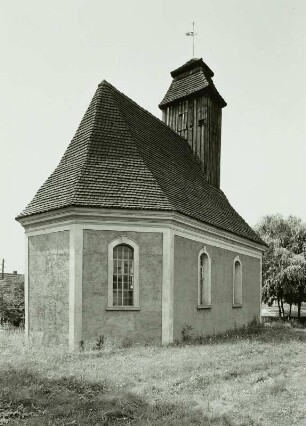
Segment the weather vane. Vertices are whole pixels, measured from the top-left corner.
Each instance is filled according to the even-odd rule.
[[[192,24],[193,28],[193,30],[189,32],[186,33],[187,36],[192,36],[193,40],[193,59],[194,57],[194,46],[195,36],[196,34],[194,30],[194,23],[195,25],[194,21]]]

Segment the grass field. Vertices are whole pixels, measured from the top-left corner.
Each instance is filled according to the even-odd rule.
[[[136,346],[121,348],[106,341],[101,350],[94,350],[71,354],[58,347],[42,347],[37,340],[28,350],[24,345],[22,333],[0,331],[0,425],[148,425],[213,425],[217,426],[284,425],[305,425],[306,378],[305,363],[305,331],[276,323],[265,327],[257,326],[227,335],[206,339],[199,344],[194,341],[175,346],[164,347]]]

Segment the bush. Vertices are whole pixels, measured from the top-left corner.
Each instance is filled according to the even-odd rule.
[[[15,279],[10,279],[6,278],[0,281],[0,322],[2,326],[4,322],[17,327],[23,324],[24,318],[24,280],[18,277]]]
[[[101,350],[103,348],[105,341],[104,335],[100,335],[97,340],[93,348],[95,350]]]

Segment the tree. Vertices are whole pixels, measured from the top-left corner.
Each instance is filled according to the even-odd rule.
[[[306,291],[304,271],[305,271],[305,260],[303,255],[294,255],[289,258],[288,266],[280,272],[280,279],[284,286],[284,300],[290,305],[289,318],[291,315],[291,308],[293,303],[297,305],[298,309],[298,318],[300,318],[301,310],[301,306],[302,302],[306,300]]]
[[[287,219],[278,214],[276,215],[265,216],[255,228],[263,240],[268,244],[268,248],[263,257],[263,289],[262,294],[264,302],[270,305],[276,300],[279,308],[279,316],[285,316],[283,302],[289,303],[290,308],[289,313],[289,317],[291,313],[292,304],[298,305],[298,318],[300,318],[302,302],[306,300],[306,294],[305,259],[303,256],[303,244],[306,238],[306,229],[301,220],[301,219],[290,215]]]
[[[0,280],[0,321],[3,325],[3,323],[8,323],[17,326],[21,325],[24,317],[24,282],[23,277],[15,277],[13,278],[5,278],[4,280]]]

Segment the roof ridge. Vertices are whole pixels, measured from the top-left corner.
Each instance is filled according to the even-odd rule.
[[[165,127],[173,132],[178,139],[181,139],[185,146],[189,152],[189,155],[197,166],[199,174],[204,185],[207,185],[208,191],[217,193],[223,197],[223,200],[219,200],[215,203],[221,208],[223,204],[224,206],[224,202],[230,204],[227,198],[222,190],[213,186],[213,185],[209,183],[203,171],[200,166],[200,162],[194,154],[192,149],[188,143],[186,139],[185,139],[179,135],[163,122],[162,122]],[[142,159],[144,161],[161,190],[165,195],[171,206],[175,209],[178,207],[169,200],[169,196],[167,194],[162,188],[159,183],[159,180],[151,170],[150,165],[142,155],[139,151],[137,143],[135,143],[137,151]],[[120,108],[118,105],[119,111],[120,109],[120,114],[129,129],[129,133],[134,143],[134,141],[129,123],[127,123],[125,119],[122,115]],[[133,102],[136,106],[143,111],[147,112],[145,109],[140,106],[134,101]],[[115,92],[116,91],[120,97],[121,96],[121,92],[115,88]],[[148,112],[154,119],[157,119],[154,115]],[[122,95],[128,100],[129,100],[128,96]]]
[[[140,105],[135,101],[125,94],[119,90],[114,86],[110,83],[105,80],[103,80],[99,85],[99,86],[106,83],[108,85],[122,96],[135,105],[140,109],[148,114],[157,120],[170,131],[177,137],[183,140],[183,141],[187,141],[186,139],[179,135],[171,128],[164,122],[159,118],[148,110],[143,107]]]
[[[169,204],[174,211],[176,208],[171,201],[170,201],[168,196],[163,189],[148,165],[139,151],[137,143],[135,143],[134,138],[133,138],[130,126],[127,122],[120,108],[120,107],[116,101],[117,100],[112,97],[113,101],[119,114],[126,126],[131,139],[135,148],[141,159],[146,166],[153,178],[159,188],[166,198]],[[130,100],[128,96],[125,95],[105,80],[103,80],[103,81],[116,90],[119,94],[124,96],[129,100]],[[142,109],[147,112],[146,110],[140,107],[137,103],[133,101],[135,105],[136,105]],[[154,117],[155,117],[153,114],[149,113],[150,114]]]
[[[187,140],[177,133],[164,122],[152,113],[146,109],[144,108],[135,101],[125,94],[119,90],[114,86],[110,83],[104,79],[101,83],[99,83],[98,87],[101,85],[107,85],[116,92],[138,107],[141,110],[147,113],[155,119],[159,121],[160,123],[177,137],[177,139],[182,141],[187,147],[191,155],[197,164],[207,184],[216,192],[224,194],[222,190],[220,188],[216,188],[216,187],[209,183],[204,172],[203,171],[200,166],[200,162],[196,156],[195,156],[191,147],[188,143]],[[120,114],[123,119],[122,114],[120,110]],[[118,106],[117,104],[117,108],[119,108]]]
[[[73,196],[71,200],[71,204],[73,205],[75,200],[77,199],[79,188],[80,190],[80,185],[79,185],[82,178],[82,173],[84,168],[87,163],[87,161],[89,153],[89,147],[92,140],[92,136],[96,123],[96,117],[98,112],[98,108],[97,106],[100,102],[100,98],[98,97],[98,93],[99,85],[96,91],[95,95],[97,95],[97,97],[96,101],[94,105],[93,122],[92,129],[89,136],[86,149],[85,157],[82,166],[81,166],[77,180],[75,184],[75,188]]]

